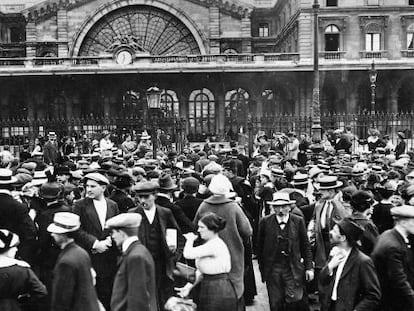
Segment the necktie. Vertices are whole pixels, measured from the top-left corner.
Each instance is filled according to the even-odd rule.
[[[278,223],[280,224],[279,225],[282,230],[285,228],[286,222],[282,221]]]

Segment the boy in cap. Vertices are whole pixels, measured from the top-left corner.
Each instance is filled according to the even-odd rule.
[[[320,273],[319,277],[320,281],[324,286],[324,298],[321,302],[322,306],[322,310],[334,311],[373,310],[379,305],[381,294],[380,284],[372,260],[358,249],[357,243],[363,232],[363,228],[349,218],[345,218],[334,225],[330,233],[330,238],[332,246],[329,259],[327,263]]]
[[[395,220],[395,224],[394,228],[386,231],[379,236],[377,243],[371,256],[377,270],[382,290],[381,310],[386,311],[396,310],[401,311],[409,311],[414,310],[414,260],[409,237],[414,234],[414,206],[402,205],[391,209],[391,214]]]
[[[134,310],[145,311],[157,311],[157,307],[155,277],[155,266],[153,258],[147,248],[139,241],[138,234],[138,229],[141,223],[142,215],[135,213],[126,213],[118,215],[107,220],[106,227],[111,230],[111,234],[112,238],[116,244],[122,251],[123,255],[119,264],[118,272],[114,281],[113,293],[111,299],[111,311],[130,311]]]
[[[100,173],[90,173],[84,176],[86,192],[86,197],[74,203],[74,212],[80,216],[81,225],[76,237],[77,243],[90,253],[93,267],[96,271],[96,287],[98,296],[106,309],[108,310],[110,306],[111,293],[113,280],[116,272],[117,252],[116,247],[112,246],[112,241],[108,230],[104,228],[106,220],[119,214],[118,206],[115,202],[109,199],[105,198],[104,193],[109,183],[108,179]]]
[[[79,216],[70,212],[59,212],[54,215],[53,223],[49,225],[47,229],[61,250],[61,252],[54,269],[54,275],[52,288],[51,307],[51,311],[64,311],[68,310],[87,311],[99,311],[99,307],[97,295],[93,284],[92,267],[90,258],[87,252],[76,244],[74,239],[76,230],[77,232],[81,225]]]

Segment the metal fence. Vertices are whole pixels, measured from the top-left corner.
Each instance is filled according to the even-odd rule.
[[[156,124],[150,122],[146,123],[142,117],[133,116],[129,118],[120,118],[94,117],[67,119],[38,119],[34,120],[24,119],[0,119],[0,149],[5,145],[9,145],[12,151],[19,152],[25,143],[32,146],[36,137],[44,136],[50,131],[54,131],[60,137],[69,136],[74,137],[79,144],[79,148],[85,138],[90,139],[99,139],[103,130],[109,130],[113,135],[112,140],[120,145],[126,133],[140,134],[143,129],[153,130],[161,129],[170,136],[175,148],[180,151],[187,142],[188,134],[193,132],[184,118],[158,118]],[[395,145],[397,141],[397,131],[405,132],[408,148],[412,147],[414,140],[413,134],[414,128],[414,113],[401,113],[397,114],[387,113],[379,113],[374,115],[366,114],[327,114],[321,116],[321,124],[325,134],[330,134],[334,129],[350,127],[352,133],[362,139],[368,138],[368,130],[373,126],[379,130],[382,135],[388,134]],[[299,135],[304,133],[310,136],[312,132],[312,119],[308,116],[292,115],[287,114],[283,115],[267,115],[263,117],[254,117],[247,120],[234,120],[230,127],[235,130],[230,131],[226,130],[218,136],[223,141],[237,140],[240,136],[238,129],[244,129],[245,142],[249,140],[249,136],[254,137],[259,131],[263,131],[270,137],[277,132],[286,133],[293,130]]]

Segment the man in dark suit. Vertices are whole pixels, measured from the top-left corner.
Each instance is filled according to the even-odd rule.
[[[12,174],[12,171],[8,169],[0,168],[0,228],[8,230],[15,233],[19,236],[20,242],[18,250],[18,256],[29,263],[33,263],[37,245],[36,236],[37,233],[35,225],[28,213],[27,207],[13,198],[11,193],[12,185],[18,181]]]
[[[80,216],[81,222],[81,226],[75,237],[77,243],[90,253],[93,268],[96,270],[96,287],[99,298],[107,310],[109,310],[113,281],[116,271],[116,267],[118,251],[112,242],[109,231],[104,228],[106,220],[119,214],[117,204],[111,200],[104,197],[104,193],[109,183],[108,179],[100,173],[90,173],[84,176],[86,187],[86,198],[76,202],[74,206],[74,212]]]
[[[55,133],[51,131],[48,135],[48,140],[45,144],[44,147],[44,160],[46,164],[50,165],[54,165],[58,163],[60,156],[59,149],[57,141],[57,137]]]
[[[80,219],[78,215],[68,212],[59,212],[54,215],[53,223],[49,225],[47,229],[51,234],[56,243],[62,250],[54,268],[54,275],[52,288],[51,311],[99,311],[98,299],[96,293],[93,283],[92,268],[90,258],[85,250],[78,246],[74,241],[74,234],[80,227]]]
[[[169,209],[172,213],[178,224],[182,232],[186,232],[185,233],[194,231],[194,226],[191,219],[189,219],[183,211],[180,206],[177,205],[172,202],[172,192],[178,189],[177,185],[172,181],[171,175],[163,173],[159,178],[158,181],[159,186],[155,201],[156,204],[165,208]]]
[[[390,311],[394,310],[403,311],[410,311],[414,310],[414,265],[413,252],[409,240],[409,236],[414,234],[414,210],[412,206],[405,205],[391,208],[391,213],[395,220],[395,224],[394,228],[386,231],[380,235],[376,245],[371,256],[376,267],[382,290],[381,311]]]
[[[349,218],[345,218],[334,226],[330,233],[333,248],[330,253],[329,261],[321,271],[319,277],[320,282],[324,287],[325,294],[321,304],[323,311],[335,311],[374,310],[379,305],[381,294],[380,286],[374,265],[371,259],[359,250],[357,242],[361,237],[364,229]]]
[[[296,202],[290,199],[287,193],[276,192],[273,197],[272,201],[268,202],[273,208],[276,213],[263,218],[260,222],[258,236],[258,262],[262,277],[267,286],[271,311],[286,310],[306,310],[304,298],[304,291],[305,281],[311,281],[314,276],[312,265],[312,254],[306,231],[305,223],[303,218],[290,213],[291,208]]]
[[[111,229],[111,235],[116,244],[122,251],[123,255],[119,264],[118,272],[115,278],[111,303],[111,311],[157,311],[157,307],[155,277],[155,266],[153,258],[145,246],[138,239],[138,231],[142,218],[141,214],[131,213],[117,215],[106,222],[106,227]]]
[[[133,190],[137,195],[140,206],[129,211],[141,214],[142,220],[138,234],[139,239],[147,248],[154,259],[155,265],[157,292],[157,299],[160,306],[163,306],[167,300],[174,294],[174,283],[173,271],[177,261],[181,255],[185,242],[180,229],[172,213],[169,209],[160,206],[155,203],[155,196],[158,188],[158,184],[153,182],[143,182],[134,186]],[[167,229],[170,234],[167,236]]]
[[[183,179],[181,183],[181,187],[182,187],[184,194],[182,199],[177,201],[176,204],[182,209],[185,214],[189,219],[193,220],[200,205],[204,201],[201,199],[194,196],[198,191],[200,183],[196,178],[192,177],[188,177]],[[187,232],[182,231],[186,234]]]

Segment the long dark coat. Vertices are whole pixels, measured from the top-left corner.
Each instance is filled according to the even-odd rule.
[[[86,251],[73,242],[67,245],[62,251],[58,259],[54,270],[54,274],[52,290],[52,296],[51,311],[99,311],[97,295],[93,283],[91,268],[92,268],[90,258]]]
[[[103,230],[101,225],[93,203],[93,200],[89,198],[85,198],[76,202],[74,206],[74,212],[80,216],[81,226],[75,238],[77,243],[87,251],[90,253],[93,268],[95,269],[98,277],[102,277],[113,276],[116,271],[116,265],[118,252],[115,245],[109,250],[100,254],[92,254],[92,246],[96,240],[103,240],[110,236],[109,230],[105,229]],[[119,214],[119,211],[116,203],[109,199],[106,199],[107,205],[107,211],[106,220]]]
[[[155,266],[153,258],[145,246],[144,247],[140,241],[136,241],[131,244],[123,255],[120,262],[119,268],[114,281],[113,293],[111,300],[111,311],[157,311],[155,272]]]
[[[373,311],[379,305],[381,294],[380,286],[374,265],[371,259],[356,248],[353,248],[346,262],[339,281],[337,289],[337,299],[334,311],[351,311],[355,310],[362,311]],[[336,268],[331,276],[328,271],[327,264],[321,271],[319,275],[321,284],[325,286],[326,291],[322,302],[322,310],[330,310],[331,297],[336,275]]]
[[[36,236],[37,234],[35,225],[28,213],[27,207],[23,204],[15,200],[11,195],[4,193],[0,193],[0,229],[6,229],[18,235],[20,239],[19,252],[20,257],[31,264],[34,259],[37,245]]]
[[[413,252],[406,244],[402,236],[394,229],[386,231],[379,236],[377,243],[371,256],[376,267],[383,294],[381,301],[381,310],[388,311],[396,310],[401,311],[410,311],[414,310],[414,267]]]
[[[289,219],[286,225],[287,226],[289,243],[289,262],[292,272],[294,278],[297,283],[304,285],[305,270],[312,270],[312,254],[309,241],[307,235],[304,219],[296,215],[290,214]],[[278,238],[280,229],[279,224],[278,226],[276,215],[272,214],[263,218],[260,222],[258,236],[258,261],[263,281],[267,281],[270,276],[275,259],[276,254],[275,251],[279,242]]]

